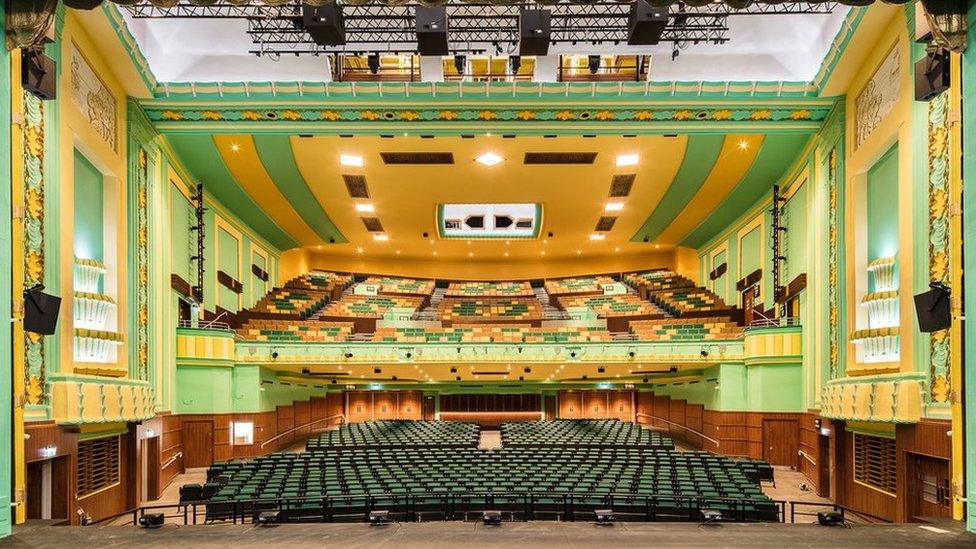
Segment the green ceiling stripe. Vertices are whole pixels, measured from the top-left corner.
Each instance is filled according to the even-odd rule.
[[[653,241],[668,227],[693,198],[705,181],[716,163],[724,143],[725,135],[691,135],[688,140],[682,163],[670,186],[652,213],[631,240],[642,241],[645,236]]]
[[[736,218],[762,198],[780,178],[784,175],[810,138],[810,133],[780,135],[775,138],[765,139],[756,158],[744,177],[724,201],[707,216],[704,221],[682,239],[680,245],[695,248],[699,247],[736,220]]]
[[[328,216],[304,179],[296,163],[289,136],[285,135],[254,135],[253,140],[261,162],[279,190],[305,222],[327,243],[331,237],[338,243],[344,243],[348,240],[343,236]]]
[[[298,242],[274,223],[267,213],[263,211],[241,187],[226,166],[211,136],[205,135],[185,135],[171,136],[169,140],[174,150],[195,179],[202,182],[207,192],[261,236],[281,251],[300,246]]]

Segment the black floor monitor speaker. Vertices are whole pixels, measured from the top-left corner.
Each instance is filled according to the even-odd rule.
[[[60,297],[44,293],[42,285],[38,285],[24,291],[25,306],[24,311],[24,330],[44,335],[53,335],[56,329],[61,301]]]
[[[148,513],[139,517],[139,525],[144,528],[148,528],[153,529],[162,527],[165,521],[165,517],[163,513]]]
[[[915,307],[920,331],[926,333],[947,329],[951,326],[951,316],[950,305],[951,289],[940,283],[930,283],[930,290],[914,296]]]
[[[551,12],[547,10],[525,9],[520,11],[519,20],[519,32],[520,36],[519,49],[520,55],[544,56],[548,54],[551,37]]]
[[[420,55],[445,55],[449,54],[448,37],[448,22],[445,5],[430,7],[418,5],[415,12],[416,16],[416,31],[418,43],[418,51]]]
[[[950,88],[950,61],[948,52],[944,50],[928,51],[926,56],[916,62],[915,67],[915,101],[928,101]]]
[[[52,100],[57,98],[57,85],[56,80],[57,74],[55,61],[50,57],[46,55],[39,49],[28,48],[23,50],[21,70],[22,86],[28,91],[43,100]]]
[[[345,45],[344,19],[341,6],[334,1],[320,6],[314,6],[306,4],[302,5],[302,25],[316,44],[326,46]]]
[[[628,45],[653,45],[658,44],[669,19],[669,11],[667,7],[654,7],[645,0],[636,0],[631,6],[628,24]]]

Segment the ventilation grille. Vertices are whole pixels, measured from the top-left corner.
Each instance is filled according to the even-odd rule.
[[[349,194],[353,198],[369,198],[369,194],[365,176],[361,175],[342,175]]]
[[[551,153],[547,152],[541,153],[531,153],[525,153],[524,160],[524,164],[592,164],[597,156],[596,152],[557,152]]]
[[[411,165],[426,164],[441,165],[454,163],[453,154],[448,152],[381,152],[381,157],[386,164],[407,164]]]
[[[610,197],[626,197],[630,194],[636,175],[634,174],[625,174],[623,175],[616,175],[612,178],[610,190]]]
[[[854,433],[854,480],[865,485],[888,493],[894,496],[897,492],[896,461],[896,455],[895,440],[887,438]]]
[[[598,221],[596,225],[596,231],[604,232],[609,231],[612,229],[617,218],[609,216],[602,216]]]
[[[383,232],[383,228],[379,218],[373,217],[363,217],[362,220],[367,230],[371,232]]]
[[[77,497],[81,498],[117,484],[120,480],[119,465],[119,436],[114,436],[92,440],[79,442],[77,452]]]

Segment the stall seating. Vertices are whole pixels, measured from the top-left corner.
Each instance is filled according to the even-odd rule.
[[[549,446],[588,447],[630,447],[674,450],[674,444],[670,437],[659,432],[644,428],[631,422],[625,422],[615,419],[586,419],[582,420],[560,420],[506,423],[500,427],[503,447],[520,446],[538,447]]]
[[[518,281],[516,282],[451,282],[447,289],[445,295],[449,297],[531,297],[535,295],[530,284],[525,281]]]
[[[419,295],[423,295],[428,296],[432,294],[434,289],[434,281],[427,279],[419,279],[395,277],[388,277],[370,277],[366,279],[364,283],[377,286],[379,293],[384,294]]]
[[[703,318],[673,318],[635,321],[630,323],[630,330],[640,341],[684,341],[707,340],[721,340],[740,339],[744,329],[727,317],[705,317]]]
[[[381,318],[388,309],[395,307],[417,309],[423,304],[423,298],[410,296],[390,296],[384,295],[376,296],[348,294],[330,304],[322,310],[320,316],[325,317],[366,318]]]
[[[398,448],[478,446],[481,431],[477,424],[471,423],[418,420],[378,420],[359,423],[349,423],[308,440],[306,444],[306,450],[311,452],[350,448],[366,448],[393,447]]]
[[[258,319],[249,319],[236,332],[241,338],[252,341],[337,342],[346,341],[348,337],[353,331],[353,325],[349,323],[325,322],[306,320],[301,322],[284,320]]]

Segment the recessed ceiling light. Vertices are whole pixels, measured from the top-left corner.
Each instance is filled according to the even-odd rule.
[[[384,233],[375,233],[377,234],[373,234],[373,239],[376,241],[388,241],[389,239],[388,235]]]
[[[493,166],[498,164],[504,160],[501,156],[493,152],[487,152],[475,158],[476,161],[486,166]]]
[[[638,164],[639,160],[639,155],[635,153],[636,154],[628,154],[618,155],[616,158],[616,164],[618,167],[631,166]]]
[[[364,160],[362,156],[347,154],[340,154],[340,164],[344,166],[360,167],[364,167]]]
[[[624,207],[624,202],[608,202],[605,206],[605,211],[621,211]]]
[[[435,256],[437,256],[437,251],[434,251],[432,255]]]
[[[615,247],[614,251],[617,252],[621,251],[620,250],[620,248],[619,247]]]
[[[395,252],[398,256],[399,254],[400,256],[401,252],[400,250],[396,250]]]
[[[749,143],[747,140],[743,139],[739,141],[738,145],[739,149],[744,150],[748,148],[749,147]]]
[[[598,241],[603,240],[605,239],[605,235],[600,233],[594,233],[590,235],[589,239],[593,241]]]
[[[581,255],[582,254],[582,250],[578,250],[576,251],[577,255]]]
[[[364,252],[364,248],[362,247],[357,247],[356,249],[356,253],[359,254],[365,253]]]
[[[371,203],[356,203],[355,208],[357,212],[366,213],[371,213],[375,211],[375,206]]]
[[[546,252],[545,251],[541,251],[541,255],[544,256],[546,255]]]
[[[468,255],[469,257],[473,257],[474,253],[473,255],[473,252],[469,252]]]
[[[660,248],[660,244],[655,244],[655,249],[659,249]]]
[[[241,150],[241,146],[238,143],[234,142],[236,143],[232,143],[230,149],[231,147],[232,152],[238,152]]]

